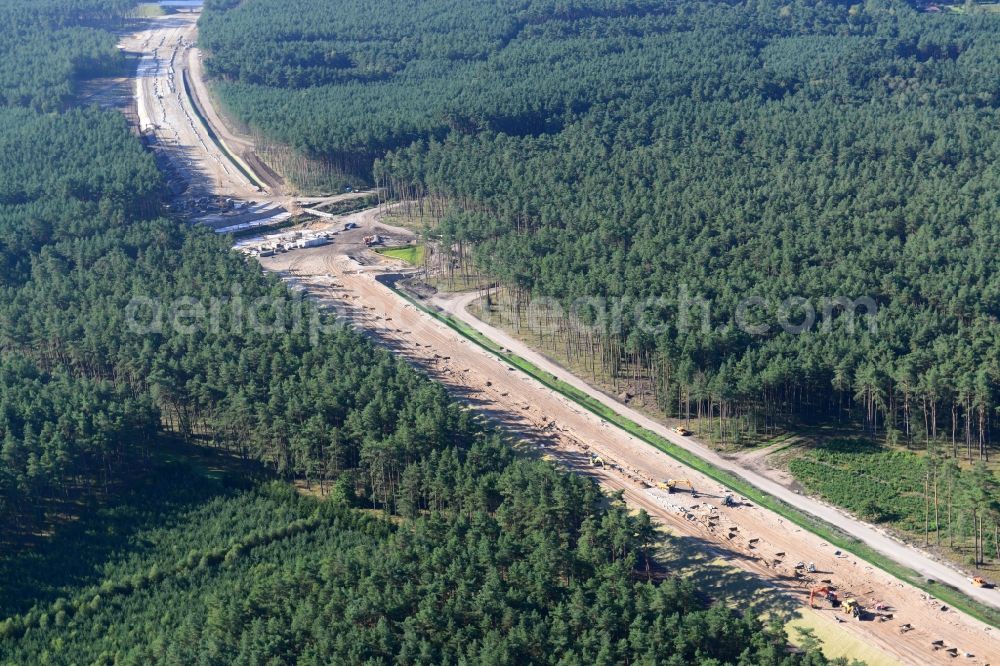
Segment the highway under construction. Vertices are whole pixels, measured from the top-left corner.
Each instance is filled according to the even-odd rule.
[[[444,385],[459,400],[502,428],[527,454],[545,457],[573,472],[589,475],[637,509],[644,509],[663,527],[666,539],[683,552],[699,554],[703,566],[752,578],[758,606],[798,614],[807,625],[848,640],[850,654],[875,663],[943,664],[956,662],[981,665],[1000,662],[999,631],[966,615],[744,497],[595,414],[440,321],[430,312],[444,310],[506,349],[648,428],[662,428],[664,438],[719,465],[700,444],[634,413],[503,333],[472,317],[465,308],[476,294],[463,294],[422,301],[395,288],[407,267],[371,252],[363,239],[381,234],[403,245],[413,239],[409,231],[384,223],[382,207],[341,216],[312,215],[308,227],[283,232],[328,236],[329,243],[257,257],[264,269],[278,275]],[[136,87],[141,127],[188,183],[181,198],[192,221],[208,219],[219,230],[246,220],[282,220],[318,202],[289,196],[273,174],[262,175],[246,138],[225,127],[202,80],[193,16],[174,16],[152,20],[122,46],[142,55]],[[967,586],[982,602],[1000,606],[995,590],[973,588],[955,571],[924,553],[872,532],[870,546],[910,568],[941,572],[937,579]],[[829,522],[850,523],[844,531],[867,535],[872,528],[809,498],[789,497],[788,503]],[[203,202],[231,199],[250,209],[246,219]],[[746,474],[747,480],[759,487],[767,482]]]

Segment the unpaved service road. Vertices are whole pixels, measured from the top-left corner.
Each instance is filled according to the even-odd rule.
[[[879,528],[862,522],[844,511],[813,498],[797,494],[786,486],[714,451],[691,438],[679,435],[664,425],[586,384],[583,380],[571,374],[507,333],[479,319],[468,311],[468,306],[478,297],[474,292],[450,296],[436,296],[432,303],[547,372],[561,374],[563,380],[591,396],[623,416],[717,467],[743,478],[756,487],[794,507],[820,518],[863,542],[881,553],[929,578],[943,582],[963,590],[971,597],[995,607],[1000,607],[1000,590],[974,587],[970,585],[965,575],[948,564],[934,559],[928,554],[898,540]]]
[[[403,300],[376,279],[383,270],[379,265],[366,266],[344,255],[358,249],[334,246],[297,251],[260,260],[265,269],[282,274],[292,285],[304,289],[339,312],[352,323],[444,384],[455,396],[570,469],[595,476],[609,490],[623,490],[627,503],[646,510],[669,530],[738,569],[749,572],[769,585],[775,598],[792,598],[799,609],[808,604],[808,589],[828,579],[843,599],[854,597],[871,609],[880,603],[889,607],[892,619],[846,620],[834,626],[901,662],[911,664],[1000,664],[1000,642],[991,628],[951,609],[943,611],[938,601],[849,555],[837,555],[833,547],[771,512],[755,506],[722,507],[725,490],[716,483],[590,413],[504,363]],[[655,488],[655,481],[667,478],[689,478],[698,492],[697,498],[686,492],[670,494]],[[795,562],[814,562],[819,573],[796,575]],[[820,600],[818,613],[825,618],[845,617]],[[591,467],[589,453],[598,452],[610,465],[605,469]],[[933,641],[943,640],[944,648],[934,650]],[[377,261],[369,255],[360,255],[365,263]]]

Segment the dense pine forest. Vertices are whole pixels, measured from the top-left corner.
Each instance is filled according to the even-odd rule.
[[[0,15],[5,33],[0,42],[0,104],[7,106],[26,106],[45,111],[65,108],[74,92],[74,83],[85,77],[120,72],[126,62],[116,47],[116,40],[105,28],[121,25],[126,11],[133,3],[128,0],[41,0],[30,2],[15,0],[1,0]]]
[[[789,656],[780,629],[766,629],[752,615],[738,616],[720,604],[709,609],[690,584],[675,578],[661,583],[636,582],[631,573],[649,564],[645,551],[650,539],[649,525],[628,516],[624,508],[602,509],[604,499],[591,482],[554,471],[550,466],[514,459],[507,447],[486,440],[467,451],[443,451],[408,469],[426,490],[429,512],[408,504],[396,524],[345,506],[342,502],[301,497],[285,484],[256,483],[250,489],[208,477],[193,467],[161,465],[120,510],[85,517],[79,540],[59,539],[62,550],[44,549],[26,562],[3,562],[2,569],[19,574],[3,580],[4,593],[22,581],[50,584],[42,601],[26,609],[26,597],[5,600],[6,610],[24,609],[0,622],[0,661],[7,663],[293,663],[496,663],[645,663],[826,664],[822,657]],[[110,551],[93,562],[94,530],[113,535],[129,549]],[[69,559],[65,549],[80,545],[87,567]],[[72,576],[50,569],[55,564],[70,565]]]
[[[72,108],[73,95],[83,77],[115,71],[122,64],[112,32],[126,17],[127,3],[50,1],[0,5],[9,29],[0,36],[4,65],[0,121],[0,663],[599,663],[826,664],[821,654],[790,653],[782,630],[716,603],[670,574],[669,563],[654,560],[650,520],[605,497],[593,482],[520,456],[419,373],[319,312],[230,249],[229,240],[162,215],[163,184],[155,163],[116,112]],[[156,304],[212,304],[212,326],[157,325]],[[249,303],[269,326],[249,326],[243,318]]]
[[[455,270],[468,271],[494,284],[493,303],[518,317],[542,297],[561,306],[550,322],[552,343],[577,362],[621,382],[667,415],[719,421],[715,436],[733,441],[793,421],[856,422],[871,435],[914,445],[934,440],[965,460],[988,459],[997,416],[1000,349],[998,342],[997,130],[992,120],[1000,100],[995,52],[1000,41],[1000,17],[972,3],[956,11],[929,13],[908,2],[731,2],[620,0],[421,3],[401,13],[392,2],[212,1],[201,23],[201,39],[222,100],[250,127],[311,157],[385,185],[395,197],[419,200]],[[624,317],[571,315],[580,299],[601,303]],[[861,308],[852,323],[839,299],[869,299],[878,310],[873,322]],[[818,319],[804,333],[788,333],[778,324],[783,314],[796,325],[808,318],[804,298]],[[684,325],[702,319],[702,299],[711,305],[708,327]]]

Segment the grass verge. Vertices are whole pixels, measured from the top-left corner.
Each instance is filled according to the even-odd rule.
[[[187,76],[187,72],[183,70],[182,75],[184,91],[196,115],[212,141],[220,151],[224,153],[242,174],[255,185],[262,189],[266,189],[266,184],[259,179],[243,162],[242,160],[232,153],[222,140],[217,135],[203,114],[201,109],[191,92]]]
[[[390,286],[393,291],[413,305],[491,353],[608,422],[613,424],[750,500],[776,513],[818,536],[837,548],[850,552],[893,576],[926,592],[944,603],[994,627],[1000,628],[1000,611],[970,598],[957,588],[929,579],[883,555],[863,542],[842,532],[834,526],[818,519],[760,490],[743,479],[711,465],[696,455],[672,443],[655,433],[624,417],[597,400],[576,388],[541,370],[528,361],[510,352],[464,322],[430,308],[399,289]]]
[[[424,246],[420,245],[411,246],[392,248],[385,248],[377,249],[376,252],[383,256],[403,261],[411,265],[418,266],[423,264],[425,251]]]

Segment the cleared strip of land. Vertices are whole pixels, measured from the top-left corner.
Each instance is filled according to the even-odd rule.
[[[804,608],[810,587],[829,579],[843,598],[851,596],[872,607],[880,603],[892,609],[888,620],[848,621],[834,625],[845,634],[907,664],[954,663],[948,651],[932,649],[932,641],[941,640],[960,655],[972,654],[961,663],[986,664],[1000,654],[1000,644],[993,629],[953,609],[943,610],[941,601],[852,555],[839,552],[834,544],[753,501],[732,509],[722,505],[727,490],[694,454],[668,435],[660,439],[677,448],[672,457],[651,446],[643,430],[627,426],[620,411],[603,403],[592,389],[575,387],[575,379],[561,369],[544,378],[544,371],[523,361],[530,349],[515,354],[488,340],[481,347],[462,335],[482,336],[470,323],[457,320],[444,323],[377,280],[378,259],[363,250],[362,237],[375,231],[400,234],[405,232],[377,227],[375,210],[328,222],[332,226],[352,218],[360,228],[336,236],[333,245],[262,259],[262,264],[339,310],[355,324],[447,386],[456,397],[518,436],[529,446],[574,471],[595,476],[606,488],[622,491],[626,501],[649,512],[682,541],[685,552],[704,552],[710,563],[721,562],[727,570],[751,575],[770,607],[790,611]],[[212,140],[205,123],[213,123],[214,112],[198,114],[178,86],[176,53],[190,53],[193,23],[166,17],[134,37],[134,48],[145,56],[137,85],[141,122],[152,123],[154,135],[169,146],[174,161],[187,171],[191,182],[213,196],[238,196],[265,206],[287,203],[259,191],[228,155]],[[655,486],[665,478],[688,478],[698,492],[697,498],[685,492],[670,494]],[[801,573],[794,567],[798,561],[816,563],[817,574]],[[590,465],[590,453],[601,455],[608,464],[603,468]],[[829,618],[842,616],[826,603],[817,613]],[[584,391],[583,398],[568,398],[571,389]],[[902,625],[913,627],[901,634]]]
[[[296,251],[261,260],[264,267],[282,274],[295,288],[302,288],[341,313],[349,321],[444,384],[460,400],[524,440],[525,444],[576,472],[592,475],[610,490],[622,491],[628,504],[645,509],[685,543],[685,548],[699,550],[728,567],[747,572],[764,582],[774,605],[791,611],[808,603],[808,589],[830,579],[842,598],[854,597],[871,608],[882,603],[890,608],[891,620],[845,621],[837,627],[905,664],[952,663],[947,653],[933,649],[932,642],[942,638],[948,646],[975,655],[962,663],[985,664],[1000,651],[1000,642],[988,626],[952,609],[941,610],[941,601],[879,569],[753,501],[731,509],[722,504],[728,489],[716,480],[690,467],[517,369],[499,345],[499,353],[490,353],[385,285],[384,266],[363,264],[346,255],[359,255],[364,263],[378,261],[344,238],[327,247]],[[670,494],[655,486],[666,478],[690,479],[698,496],[683,491]],[[354,217],[361,225],[359,233],[376,229],[374,210]],[[798,561],[816,563],[815,575],[795,570]],[[831,618],[841,614],[824,601],[819,612]],[[591,452],[601,456],[608,465],[604,468],[591,466]],[[560,372],[557,381],[571,381],[570,376]],[[901,634],[903,624],[914,628]]]
[[[772,479],[751,470],[688,437],[682,436],[644,414],[599,391],[507,333],[481,320],[468,311],[468,307],[477,297],[477,293],[466,293],[455,296],[435,298],[431,303],[458,321],[508,349],[542,372],[558,375],[570,390],[585,397],[599,413],[605,408],[628,422],[621,425],[647,431],[649,439],[660,439],[704,461],[713,467],[746,482],[767,495],[835,527],[866,546],[877,556],[883,556],[914,571],[924,578],[950,585],[987,606],[1000,609],[1000,595],[996,589],[978,588],[970,585],[964,573],[916,548],[902,542],[877,527],[860,521],[846,512],[816,499],[796,493]]]

